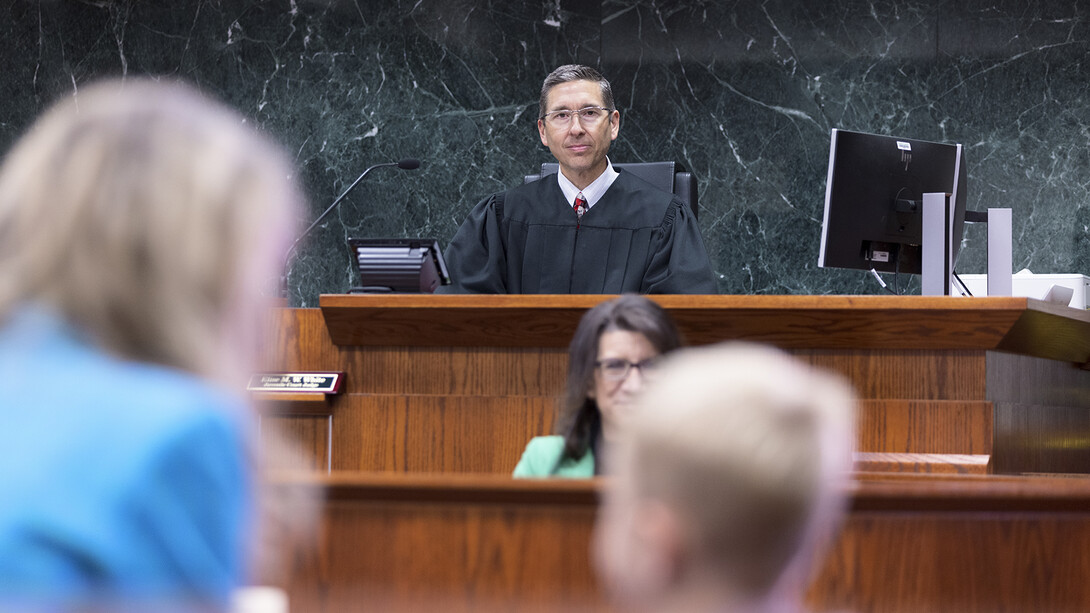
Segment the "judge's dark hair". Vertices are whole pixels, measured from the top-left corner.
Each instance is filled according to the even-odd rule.
[[[584,65],[570,64],[558,67],[545,78],[541,91],[539,105],[539,119],[543,119],[547,111],[547,97],[550,90],[555,86],[563,83],[582,80],[592,81],[598,83],[601,89],[604,108],[615,110],[614,99],[610,84],[596,69]]]
[[[639,295],[624,295],[615,299],[604,302],[589,310],[582,318],[569,346],[569,368],[566,389],[562,402],[559,423],[565,444],[561,461],[566,458],[578,459],[583,457],[597,438],[601,425],[600,414],[596,401],[587,395],[593,386],[600,338],[605,331],[621,330],[642,334],[661,355],[681,347],[682,340],[675,324],[667,312],[655,302]]]

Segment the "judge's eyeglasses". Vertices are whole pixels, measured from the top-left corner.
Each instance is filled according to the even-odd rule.
[[[563,109],[546,113],[541,118],[550,126],[556,128],[561,128],[568,127],[571,123],[573,117],[578,116],[583,125],[594,125],[612,112],[612,109],[595,106],[588,106],[574,111],[573,110]]]
[[[661,362],[661,356],[656,356],[637,362],[632,362],[622,359],[611,359],[599,360],[595,363],[601,372],[604,378],[611,381],[617,381],[624,380],[629,374],[632,368],[638,369],[642,377],[647,378],[652,377]]]

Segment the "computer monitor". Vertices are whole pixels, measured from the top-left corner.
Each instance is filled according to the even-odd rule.
[[[451,281],[443,256],[436,239],[431,238],[349,238],[349,249],[354,253],[361,280],[361,286],[349,288],[350,293],[432,293],[441,285],[449,285]]]
[[[821,242],[818,266],[920,274],[922,249],[922,199],[924,193],[947,193],[954,205],[948,228],[949,267],[951,271],[958,254],[965,220],[966,198],[966,170],[963,147],[959,144],[948,144],[832,129]]]

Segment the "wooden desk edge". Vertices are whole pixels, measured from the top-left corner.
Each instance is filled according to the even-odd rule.
[[[306,472],[273,472],[266,477],[272,487],[313,488],[322,491],[325,499],[330,501],[351,500],[374,502],[422,502],[527,503],[547,505],[596,505],[600,487],[600,479],[515,479],[505,475],[485,474],[350,472],[316,473]]]
[[[691,342],[698,344],[740,338],[792,348],[872,348],[997,350],[1078,363],[1090,362],[1090,313],[1022,297],[987,297],[977,298],[910,296],[779,295],[660,295],[648,296],[670,311]],[[495,346],[564,346],[584,310],[612,297],[607,295],[350,295],[328,294],[320,296],[319,305],[333,343],[340,345],[480,346],[483,331]],[[1070,339],[1073,334],[1080,343],[1065,342],[1060,337]]]
[[[856,473],[840,485],[848,496],[851,512],[1065,512],[1090,513],[1090,477],[1072,477],[886,473]],[[316,489],[329,501],[467,503],[479,504],[596,505],[601,489],[608,486],[608,478],[582,479],[515,479],[502,475],[476,474],[363,473],[340,472],[330,473],[284,472],[268,474],[268,483],[274,487]]]
[[[952,310],[968,311],[991,310],[1024,310],[1030,307],[1056,314],[1079,310],[1022,297],[973,297],[858,295],[687,295],[666,294],[645,296],[666,308],[674,310],[690,310],[736,308],[775,310],[786,308],[827,310],[831,309]],[[529,308],[586,310],[617,295],[506,294],[502,295],[456,294],[322,294],[319,298],[319,308],[484,309],[520,309]]]

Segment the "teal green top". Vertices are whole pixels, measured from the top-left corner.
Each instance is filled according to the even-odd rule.
[[[535,437],[528,443],[520,460],[512,473],[515,478],[554,477],[579,478],[589,478],[594,476],[595,470],[595,463],[593,452],[588,449],[587,453],[579,460],[568,458],[558,465],[558,461],[564,451],[564,437],[557,435]]]

